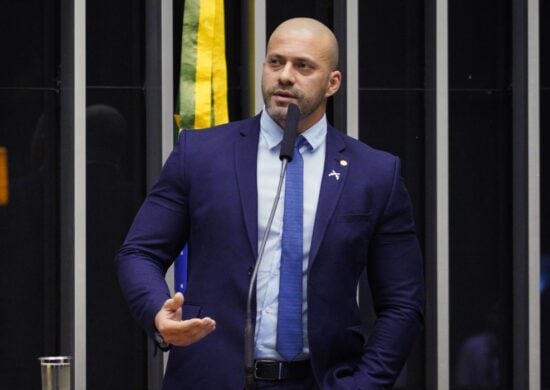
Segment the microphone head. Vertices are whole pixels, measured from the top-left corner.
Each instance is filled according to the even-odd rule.
[[[289,163],[292,159],[294,150],[294,146],[297,135],[297,130],[298,124],[300,117],[300,113],[299,109],[297,105],[293,103],[288,105],[283,138],[281,145],[280,154],[280,160],[286,159]]]

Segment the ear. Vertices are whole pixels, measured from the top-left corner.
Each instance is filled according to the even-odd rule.
[[[334,95],[338,90],[341,84],[342,75],[341,75],[340,71],[337,70],[330,72],[327,88],[325,95],[327,98]]]

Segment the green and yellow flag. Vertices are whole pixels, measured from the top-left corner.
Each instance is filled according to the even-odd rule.
[[[225,41],[224,8],[223,0],[185,0],[182,37],[181,64],[176,118],[175,140],[182,129],[199,129],[228,122],[227,93],[227,75],[225,55]],[[175,287],[176,291],[185,292],[187,284],[187,246],[176,259],[174,266]]]
[[[182,38],[181,65],[176,120],[177,128],[198,129],[228,122],[227,95],[227,75],[225,55],[225,41],[224,8],[223,0],[185,0]]]

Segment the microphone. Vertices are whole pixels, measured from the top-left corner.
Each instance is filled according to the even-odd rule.
[[[297,127],[300,115],[299,107],[295,104],[292,103],[288,105],[286,120],[285,123],[285,129],[281,145],[279,157],[281,161],[285,158],[288,162],[292,161],[296,137],[297,137]]]
[[[255,266],[251,278],[246,307],[246,314],[244,334],[245,352],[244,360],[245,366],[245,389],[252,389],[254,384],[254,327],[252,323],[251,305],[253,292],[256,282],[258,269],[261,262],[266,244],[280,197],[284,177],[286,173],[287,164],[292,160],[295,141],[297,137],[297,129],[300,116],[300,112],[297,105],[292,103],[288,105],[284,132],[280,152],[281,168],[277,190],[273,205],[269,216],[265,232],[261,242]]]

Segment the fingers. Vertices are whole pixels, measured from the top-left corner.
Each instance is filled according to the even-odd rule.
[[[162,307],[156,315],[155,318],[155,326],[158,331],[162,334],[165,324],[167,320],[177,321],[181,320],[182,307],[184,300],[184,298],[182,294],[178,292],[174,296],[173,298],[170,298],[165,301]]]
[[[182,293],[181,292],[177,292],[174,296],[173,298],[166,300],[163,306],[163,308],[174,311],[182,307],[184,302],[184,297]]]
[[[207,317],[201,319],[197,318],[183,321],[173,321],[164,329],[163,336],[164,340],[169,343],[178,346],[185,346],[197,342],[215,330],[216,326],[216,322],[212,319]]]

